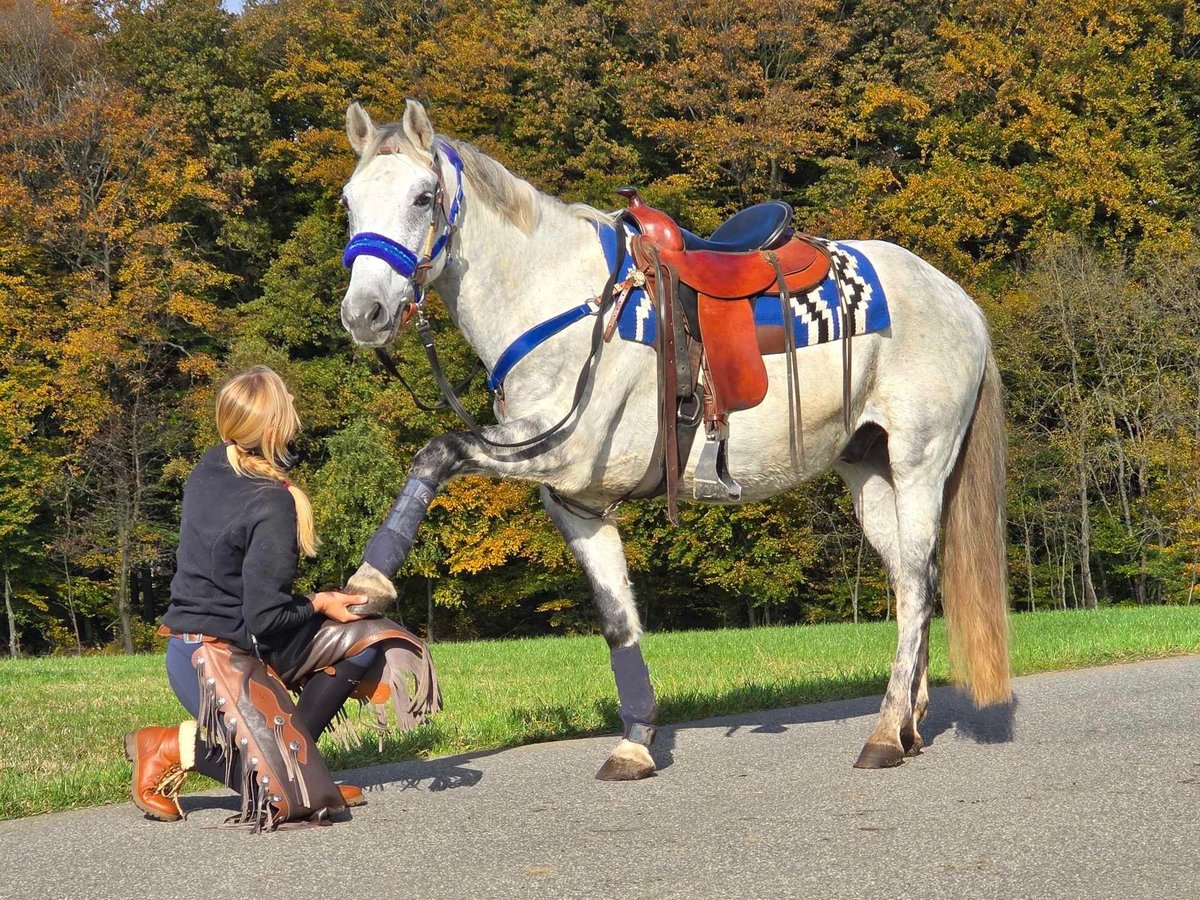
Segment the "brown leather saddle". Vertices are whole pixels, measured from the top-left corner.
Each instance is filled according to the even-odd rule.
[[[792,207],[778,200],[743,209],[704,240],[680,227],[670,216],[645,204],[632,187],[617,192],[629,201],[625,214],[635,222],[640,233],[632,242],[635,263],[654,302],[659,324],[660,430],[663,435],[669,518],[675,522],[679,467],[688,455],[686,446],[680,453],[679,426],[683,423],[688,447],[702,417],[707,438],[695,476],[693,493],[696,500],[739,500],[742,488],[729,473],[727,459],[728,413],[755,407],[765,398],[768,385],[763,353],[795,352],[792,316],[784,314],[782,328],[756,328],[753,303],[758,296],[778,291],[783,312],[790,310],[790,296],[814,289],[829,275],[830,259],[824,249],[810,238],[791,230]],[[789,367],[789,383],[799,391],[793,354]],[[696,395],[701,371],[704,375],[701,400]]]

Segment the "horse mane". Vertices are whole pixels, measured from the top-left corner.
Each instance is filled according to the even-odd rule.
[[[526,234],[531,234],[539,224],[544,208],[558,208],[577,218],[611,224],[614,220],[614,215],[582,203],[567,204],[536,189],[528,182],[514,175],[501,164],[468,142],[439,135],[439,139],[452,146],[462,159],[464,174],[477,196],[503,219]],[[399,121],[376,127],[376,135],[363,152],[356,171],[366,165],[386,146],[391,153],[399,152],[420,163],[428,165],[429,155],[413,143]]]

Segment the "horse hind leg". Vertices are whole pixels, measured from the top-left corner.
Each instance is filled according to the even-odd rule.
[[[898,491],[890,463],[888,440],[875,435],[862,452],[840,462],[837,469],[850,488],[856,512],[866,536],[886,564],[897,599],[898,644],[887,691],[877,724],[854,766],[861,768],[882,768],[900,765],[905,756],[919,752],[922,742],[916,725],[928,707],[926,672],[928,657],[928,632],[936,572],[934,554],[938,508],[926,510],[927,500],[915,503],[915,498],[928,493],[902,482],[903,500]]]
[[[648,749],[654,738],[658,713],[655,695],[640,647],[641,626],[634,599],[622,543],[616,526],[606,519],[594,519],[577,516],[552,500],[543,488],[543,503],[589,580],[601,630],[610,650],[610,660],[618,692],[620,714],[624,728],[622,739],[596,775],[600,781],[626,781],[643,779],[655,773],[655,764]]]
[[[907,757],[919,754],[924,746],[924,742],[918,731],[919,724],[927,715],[929,703],[928,681],[929,637],[929,621],[927,618],[922,631],[920,647],[918,651],[913,687],[912,714],[900,732],[900,741]]]

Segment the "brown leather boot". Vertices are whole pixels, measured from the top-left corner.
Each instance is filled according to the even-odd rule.
[[[356,807],[365,805],[366,799],[362,790],[357,786],[346,784],[339,784],[337,786],[347,807]]]
[[[125,756],[133,765],[131,792],[134,804],[151,818],[163,821],[176,821],[184,817],[178,799],[179,791],[188,771],[194,767],[195,758],[196,721],[190,719],[177,726],[149,727],[124,735]]]

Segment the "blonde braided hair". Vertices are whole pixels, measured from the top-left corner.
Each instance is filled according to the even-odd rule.
[[[304,491],[289,481],[286,472],[289,445],[302,427],[291,396],[281,377],[267,366],[258,365],[233,377],[220,389],[216,404],[216,425],[224,443],[229,463],[238,475],[270,479],[282,483],[292,496],[296,509],[298,546],[305,556],[315,556],[319,542],[315,533],[311,503]]]

